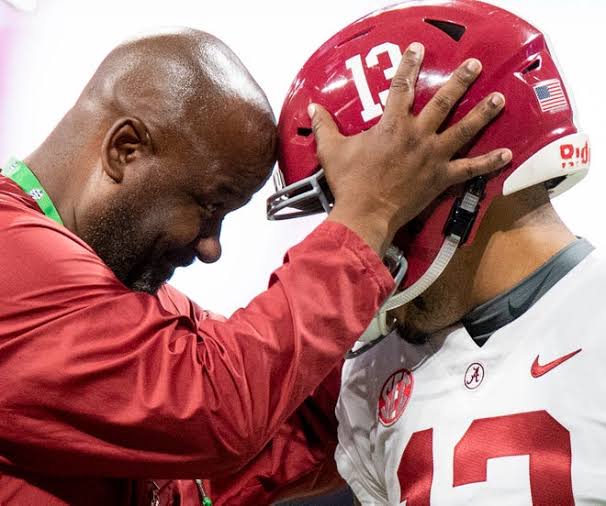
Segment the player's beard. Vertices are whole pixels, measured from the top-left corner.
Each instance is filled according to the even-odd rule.
[[[407,342],[414,345],[423,345],[427,343],[429,339],[430,335],[406,324],[398,322],[396,325],[397,332],[400,337]]]
[[[144,231],[143,227],[144,219],[136,219],[137,211],[129,201],[115,202],[96,213],[95,220],[91,220],[79,233],[81,238],[90,245],[97,254],[123,284],[133,290],[155,294],[168,278],[172,275],[174,268],[161,262],[161,254],[157,252],[158,238]]]
[[[422,345],[428,342],[430,335],[429,333],[420,330],[411,325],[406,322],[402,322],[398,321],[396,324],[396,329],[399,336],[407,342],[416,345]]]
[[[425,344],[429,337],[430,333],[417,327],[415,323],[415,315],[418,315],[419,311],[423,311],[424,305],[421,297],[417,297],[417,298],[403,306],[399,307],[392,313],[396,320],[396,329],[400,337],[411,344],[420,345]]]
[[[397,321],[396,326],[401,337],[408,342],[419,345],[427,342],[432,335],[456,324],[468,311],[465,304],[458,303],[462,297],[460,293],[452,290],[448,283],[444,284],[436,283],[420,296],[404,306],[397,309],[395,314]]]

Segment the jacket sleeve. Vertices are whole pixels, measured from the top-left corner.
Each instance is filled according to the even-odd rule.
[[[268,290],[224,322],[206,318],[192,303],[187,311],[169,310],[159,297],[130,291],[120,283],[88,246],[68,231],[44,218],[3,215],[5,225],[0,232],[0,329],[0,466],[50,474],[118,477],[213,478],[239,471],[259,454],[353,344],[391,290],[393,282],[377,255],[346,227],[326,222],[288,253],[284,265],[272,275]]]
[[[264,504],[270,504],[274,501],[325,494],[345,486],[345,482],[339,476],[334,458],[334,453],[337,443],[337,422],[335,414],[335,407],[339,392],[341,375],[341,365],[333,370],[316,390],[279,429],[272,439],[255,458],[236,474],[221,476],[207,483],[208,492],[216,506],[235,504],[242,506]]]

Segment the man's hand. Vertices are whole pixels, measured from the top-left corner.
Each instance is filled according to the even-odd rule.
[[[318,149],[318,156],[335,199],[335,205],[328,219],[343,223],[356,232],[382,256],[397,230],[421,212],[425,207],[448,187],[479,175],[501,168],[511,160],[512,154],[508,149],[496,150],[482,156],[451,161],[452,157],[500,112],[505,102],[503,95],[495,92],[484,99],[460,121],[440,134],[436,133],[455,105],[481,72],[481,65],[478,60],[470,59],[464,62],[417,116],[412,115],[415,86],[424,53],[422,44],[412,43],[404,54],[397,72],[392,81],[384,113],[379,123],[367,131],[350,137],[342,136],[329,113],[318,105],[312,104],[309,111]]]

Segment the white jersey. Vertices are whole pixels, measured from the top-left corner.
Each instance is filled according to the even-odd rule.
[[[339,422],[339,445],[336,452],[337,468],[363,505],[522,505],[549,506],[606,504],[606,296],[606,264],[595,251],[558,282],[523,315],[494,333],[480,348],[461,325],[434,335],[425,346],[411,345],[393,333],[359,357],[345,361],[342,388],[336,411]]]

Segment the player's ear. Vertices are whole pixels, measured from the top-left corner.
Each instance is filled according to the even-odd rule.
[[[128,165],[139,158],[150,155],[153,149],[151,136],[147,127],[139,118],[133,117],[125,117],[117,120],[108,131],[104,139],[102,147],[102,158],[103,168],[107,175],[116,182],[121,182]]]

